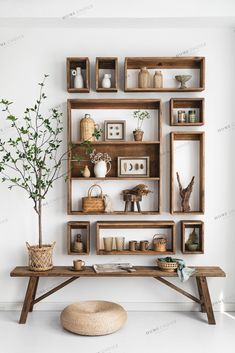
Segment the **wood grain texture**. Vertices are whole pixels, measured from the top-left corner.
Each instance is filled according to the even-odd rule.
[[[204,214],[205,200],[205,177],[204,173],[205,165],[205,136],[204,132],[189,132],[183,131],[181,132],[171,132],[170,137],[170,195],[170,213],[175,215],[179,214],[194,214],[192,215]],[[188,212],[183,212],[180,210],[175,210],[174,205],[174,180],[175,176],[174,163],[174,141],[199,141],[200,145],[199,150],[199,158],[200,162],[199,167],[200,168],[199,173],[199,210],[191,210]]]
[[[95,68],[96,74],[95,72],[96,80],[96,91],[99,92],[117,92],[118,90],[118,58],[116,57],[97,57],[96,60],[96,64]],[[102,88],[99,83],[99,70],[102,69],[114,70],[114,80],[114,84],[112,87],[108,88]]]
[[[215,325],[216,323],[213,311],[212,303],[211,302],[209,290],[208,288],[206,276],[201,276],[198,278],[198,282],[200,287],[199,291],[201,292],[202,304],[202,310],[206,310],[205,311],[207,314],[208,319],[208,323],[211,325]]]
[[[70,270],[70,266],[56,266],[51,270],[43,272],[38,272],[30,271],[27,266],[21,266],[15,268],[10,274],[11,277],[177,277],[177,272],[168,272],[160,270],[157,266],[134,266],[136,272],[128,273],[130,272],[116,273],[105,273],[99,274],[94,271],[93,267],[89,266],[86,266],[84,271],[77,271],[77,272]],[[220,267],[214,266],[195,266],[195,272],[192,277],[226,277],[225,273]]]
[[[127,92],[199,92],[205,89],[205,57],[126,57],[124,65],[124,91]],[[147,67],[147,69],[154,69],[158,70],[165,69],[199,69],[200,71],[199,75],[200,80],[199,87],[188,87],[184,89],[176,88],[139,88],[132,88],[128,87],[128,70],[140,69],[143,67]]]
[[[89,58],[87,57],[70,57],[66,59],[67,82],[67,91],[70,93],[89,93],[90,91],[90,65]],[[71,79],[71,70],[76,69],[76,67],[80,67],[83,71],[83,76],[85,72],[85,77],[83,77],[84,80],[84,88],[74,88],[73,83]]]
[[[192,220],[183,220],[179,223],[181,223],[181,249],[182,253],[187,254],[204,254],[204,223],[203,221],[195,220],[196,221]],[[199,249],[195,251],[190,251],[186,249],[186,233],[185,235],[186,228],[194,228],[194,227],[199,230]]]
[[[70,255],[89,255],[90,251],[90,223],[88,220],[87,222],[83,221],[71,221],[67,223],[67,253]],[[86,233],[85,235],[85,239],[86,241],[82,243],[85,245],[85,250],[87,251],[81,252],[77,252],[72,250],[73,243],[72,234],[72,230],[77,230],[85,229]]]
[[[40,277],[38,276],[33,276],[33,272],[31,277],[30,275],[29,278],[30,276],[29,280],[24,301],[20,318],[19,322],[20,324],[24,324],[25,323],[27,319],[28,313],[33,307],[34,294],[35,294],[38,281],[37,277]]]
[[[200,126],[204,125],[204,113],[205,99],[203,98],[171,98],[169,102],[170,114],[170,125],[173,126]],[[183,123],[179,123],[175,121],[174,116],[174,109],[194,109],[196,108],[200,109],[199,110],[199,121],[195,123],[186,123],[188,122]]]

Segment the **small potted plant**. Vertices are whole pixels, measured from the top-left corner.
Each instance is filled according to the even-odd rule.
[[[137,127],[133,132],[134,140],[137,141],[142,141],[143,139],[144,131],[142,130],[142,126],[145,119],[150,119],[150,115],[149,112],[145,111],[137,110],[139,111],[134,111],[133,115],[134,119],[137,119]]]
[[[199,237],[197,233],[195,227],[192,232],[189,235],[189,237],[186,243],[187,249],[190,251],[197,251],[199,246]]]
[[[94,169],[94,173],[97,178],[102,178],[106,176],[109,172],[111,169],[111,158],[107,153],[103,153],[99,152],[97,154],[95,148],[90,155],[90,159],[93,164],[95,164]],[[107,166],[108,164],[108,168]]]

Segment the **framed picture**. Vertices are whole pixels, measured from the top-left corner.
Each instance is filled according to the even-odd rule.
[[[149,177],[150,173],[150,159],[147,155],[142,157],[118,157],[118,177],[137,177],[135,176]]]
[[[105,141],[124,141],[126,138],[126,121],[122,120],[109,120],[104,122],[104,130],[105,132],[104,137]]]

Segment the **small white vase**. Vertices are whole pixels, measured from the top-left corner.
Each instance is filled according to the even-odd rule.
[[[111,164],[110,162],[106,163],[105,161],[100,161],[96,163],[94,167],[94,173],[97,178],[102,178],[106,176],[109,172],[111,168]],[[108,169],[107,168],[107,164],[109,164]]]
[[[102,80],[102,88],[111,88],[111,74],[104,74],[104,76]]]
[[[78,67],[74,70],[72,70],[72,74],[74,77],[74,88],[80,89],[78,88],[84,88],[84,82],[80,67]]]

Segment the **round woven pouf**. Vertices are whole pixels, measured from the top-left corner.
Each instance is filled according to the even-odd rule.
[[[110,334],[120,329],[124,324],[127,318],[127,314],[123,307],[118,304],[112,302],[104,301],[86,301],[72,304],[66,307],[62,312],[60,317],[61,323],[64,328],[69,331],[80,335],[93,336],[105,335]]]

